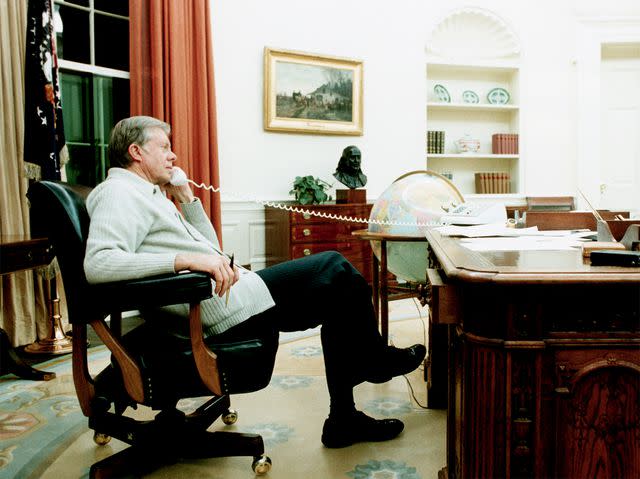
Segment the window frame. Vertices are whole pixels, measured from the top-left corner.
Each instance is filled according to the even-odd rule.
[[[92,126],[91,137],[84,142],[74,142],[67,140],[68,146],[87,146],[92,144],[99,149],[92,165],[96,169],[95,176],[96,183],[102,181],[106,175],[106,169],[107,160],[105,155],[107,138],[103,138],[104,124],[102,120],[105,116],[103,106],[99,93],[94,88],[100,77],[111,79],[120,79],[130,81],[130,75],[129,71],[117,69],[96,65],[95,18],[96,14],[107,16],[130,22],[130,16],[116,14],[95,8],[94,0],[88,0],[88,6],[80,5],[64,0],[53,0],[52,5],[54,12],[54,23],[59,5],[83,11],[88,13],[89,29],[89,63],[85,63],[57,58],[58,69],[61,74],[61,89],[62,87],[62,79],[65,74],[74,74],[87,75],[91,83],[91,90],[87,98],[91,102]],[[90,174],[91,166],[86,171],[78,169],[77,174]],[[63,97],[63,115],[65,108],[65,101]],[[116,109],[112,107],[112,112]]]

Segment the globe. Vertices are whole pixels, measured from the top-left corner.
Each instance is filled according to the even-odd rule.
[[[408,173],[395,180],[380,196],[371,208],[368,231],[390,235],[398,235],[424,238],[426,229],[439,223],[441,218],[451,206],[464,202],[463,196],[449,180],[439,174],[426,170],[421,170]],[[394,241],[386,241],[387,249],[387,269],[402,280],[413,282],[424,282],[427,268],[427,251],[425,242]],[[379,240],[370,242],[375,255],[380,259],[381,248]]]

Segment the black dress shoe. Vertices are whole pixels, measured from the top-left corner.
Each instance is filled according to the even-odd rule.
[[[321,440],[325,447],[330,448],[339,448],[346,447],[358,442],[377,442],[389,440],[398,436],[404,428],[403,422],[397,419],[387,419],[377,420],[368,416],[360,411],[356,411],[351,415],[346,417],[340,418],[329,417],[324,424]]]
[[[416,369],[422,362],[426,355],[426,347],[421,344],[416,344],[410,347],[401,349],[391,346],[387,347],[386,351],[376,360],[377,366],[366,376],[366,381],[373,383],[383,383],[388,381],[394,377],[406,374]]]

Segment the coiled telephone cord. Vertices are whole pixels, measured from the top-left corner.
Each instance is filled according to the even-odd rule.
[[[442,223],[434,221],[426,223],[382,220],[371,219],[359,217],[340,215],[307,209],[296,206],[254,198],[244,197],[232,194],[230,195],[242,200],[254,202],[261,205],[275,208],[291,212],[338,221],[364,224],[368,225],[373,224],[384,226],[404,226],[422,228],[437,226],[441,226]],[[222,189],[201,183],[197,183],[190,179],[186,180],[198,188],[208,190],[217,194]]]

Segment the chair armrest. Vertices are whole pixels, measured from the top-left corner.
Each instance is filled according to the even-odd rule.
[[[134,310],[174,304],[189,303],[198,303],[213,296],[213,290],[211,278],[205,273],[197,272],[187,272],[183,273],[158,275],[139,279],[92,285],[92,298],[101,303],[101,309],[106,312]]]
[[[207,274],[199,272],[188,272],[175,274],[166,274],[131,280],[91,285],[88,301],[94,302],[94,307],[106,314],[124,311],[175,304],[190,303],[190,316],[197,316],[197,322],[193,322],[197,336],[202,337],[201,324],[199,320],[199,302],[213,296],[212,280]],[[121,369],[125,387],[129,396],[138,403],[144,403],[146,396],[142,372],[139,365],[105,323],[103,318],[91,318],[90,324],[103,342],[112,353]],[[90,409],[90,398],[85,403],[83,411]],[[217,380],[217,367],[214,354],[213,358]],[[221,390],[218,379],[217,387]]]

